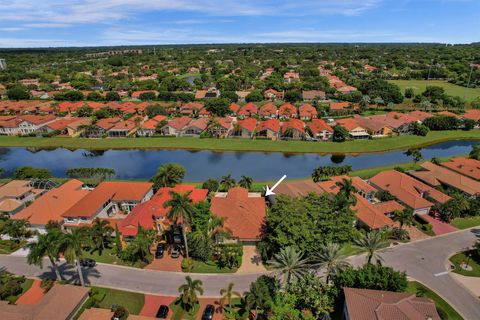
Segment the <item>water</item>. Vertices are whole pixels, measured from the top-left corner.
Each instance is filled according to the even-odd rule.
[[[33,150],[16,148],[0,148],[0,167],[5,169],[8,176],[15,168],[22,166],[29,166],[50,169],[53,175],[57,177],[64,177],[66,169],[74,167],[103,167],[112,168],[116,171],[118,179],[148,179],[154,175],[158,166],[164,163],[173,162],[179,163],[186,168],[186,181],[203,181],[209,178],[218,178],[223,175],[230,174],[237,179],[242,175],[252,176],[255,181],[275,180],[285,174],[290,178],[304,178],[310,176],[314,168],[323,165],[351,165],[353,169],[361,169],[378,166],[387,165],[411,161],[402,151],[396,151],[372,154],[338,156],[311,154],[296,154],[253,152],[220,152],[176,150],[107,150],[103,151],[71,150],[61,148],[44,150]],[[422,153],[425,160],[434,157],[446,157],[469,153],[471,149],[478,141],[463,140],[445,142],[423,148]]]

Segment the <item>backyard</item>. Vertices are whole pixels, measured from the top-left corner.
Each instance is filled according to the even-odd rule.
[[[465,97],[466,100],[471,102],[480,96],[480,88],[467,88],[446,82],[447,81],[431,80],[390,80],[389,82],[393,83],[399,86],[402,92],[404,93],[406,88],[412,88],[415,94],[421,94],[425,90],[427,86],[439,86],[445,89],[445,92],[449,95],[456,96]]]

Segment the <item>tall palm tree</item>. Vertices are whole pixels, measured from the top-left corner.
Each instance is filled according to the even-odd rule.
[[[226,288],[222,288],[220,291],[220,295],[222,296],[220,300],[220,305],[221,303],[222,307],[226,304],[228,305],[228,308],[231,308],[231,301],[234,295],[240,298],[241,298],[241,294],[238,292],[233,290],[234,284],[233,282],[230,282],[227,286]]]
[[[81,228],[77,228],[68,233],[63,235],[60,241],[60,252],[63,252],[63,254],[67,263],[76,265],[78,275],[82,286],[85,286],[82,270],[80,264],[80,260],[83,255],[83,250],[82,243],[84,243],[86,239],[85,232]]]
[[[229,175],[223,176],[222,175],[220,185],[223,190],[227,191],[232,188],[235,187],[236,183],[235,179],[232,178],[230,174]]]
[[[56,262],[59,258],[60,254],[59,245],[60,247],[60,241],[63,235],[60,230],[51,230],[44,234],[38,234],[36,242],[29,243],[26,247],[30,250],[27,256],[27,262],[30,264],[36,265],[43,269],[43,258],[48,257],[56,276],[58,282],[63,279],[62,278]]]
[[[403,226],[412,226],[414,218],[413,212],[410,208],[406,208],[403,210],[396,210],[394,213],[393,220],[398,222],[400,225],[400,229],[403,229]]]
[[[252,185],[253,181],[254,180],[250,177],[243,175],[242,175],[240,180],[239,181],[239,186],[244,188],[246,189],[250,189]]]
[[[186,258],[189,258],[188,246],[185,228],[190,226],[192,220],[193,210],[194,210],[190,196],[191,191],[184,193],[178,193],[171,191],[170,192],[171,199],[164,203],[164,208],[170,207],[167,213],[167,218],[174,223],[175,227],[179,220],[181,225],[186,254]]]
[[[356,192],[356,188],[353,186],[353,182],[352,179],[349,179],[343,178],[341,183],[340,184],[340,191],[344,192],[348,199],[349,198],[352,196],[352,194]]]
[[[310,267],[308,260],[303,258],[303,254],[300,252],[298,252],[294,247],[291,246],[281,249],[279,253],[275,254],[273,259],[268,262],[275,272],[281,279],[281,283],[284,288],[289,286],[291,282],[303,277],[307,272]]]
[[[181,293],[179,298],[181,302],[183,307],[188,311],[192,307],[198,302],[198,297],[197,293],[203,296],[203,287],[202,289],[203,282],[200,280],[193,280],[189,275],[185,277],[186,283],[180,286],[178,290]]]
[[[331,278],[336,276],[340,271],[346,268],[349,264],[348,262],[344,261],[344,257],[342,253],[342,249],[340,245],[332,242],[329,242],[321,246],[319,251],[313,260],[314,267],[319,268],[326,268],[326,283],[329,284]]]
[[[106,220],[101,220],[97,218],[93,220],[92,226],[89,230],[91,238],[96,250],[101,254],[104,249],[105,251],[105,244],[111,240],[111,236],[113,232],[113,228],[109,225],[111,224]]]
[[[382,235],[378,230],[374,230],[364,234],[363,237],[354,241],[355,246],[364,250],[367,251],[367,264],[371,264],[372,259],[375,258],[377,263],[382,261],[381,256],[376,252],[380,249],[386,246],[386,242],[383,240]]]

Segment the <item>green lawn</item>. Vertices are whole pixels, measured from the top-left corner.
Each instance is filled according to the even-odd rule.
[[[22,241],[18,243],[12,240],[0,240],[0,254],[9,254],[16,251],[26,245],[27,242],[26,241]]]
[[[195,320],[196,316],[196,315],[199,311],[199,304],[196,304],[194,308],[188,312],[184,311],[181,307],[177,300],[175,301],[170,304],[170,308],[171,310],[173,315],[171,319],[174,320]]]
[[[189,272],[192,273],[234,273],[236,272],[238,268],[232,268],[234,269],[226,268],[219,268],[214,261],[206,262],[198,261],[194,260],[194,264],[193,269]]]
[[[38,137],[20,137],[0,136],[0,147],[24,147],[45,148],[62,147],[72,149],[151,149],[190,149],[195,150],[244,151],[307,153],[353,153],[378,152],[424,146],[445,141],[459,139],[469,139],[480,140],[480,130],[464,131],[458,130],[456,131],[432,131],[425,137],[409,135],[380,139],[357,141],[349,141],[341,143],[329,142],[281,141],[238,139],[203,139],[187,137],[176,138],[168,137],[109,139],[63,138],[59,137],[46,138]]]
[[[140,261],[133,264],[129,262],[120,259],[113,253],[113,249],[109,248],[102,252],[102,255],[99,255],[98,251],[91,253],[88,251],[84,251],[83,257],[86,258],[90,258],[95,260],[96,262],[103,263],[104,263],[129,266],[139,268],[144,268],[147,264],[144,262],[140,262]]]
[[[463,318],[443,299],[429,288],[418,282],[414,281],[410,281],[407,288],[407,292],[414,294],[418,294],[417,293],[420,288],[424,293],[423,297],[433,300],[439,313],[442,313],[448,316],[447,320],[462,320]]]
[[[448,95],[464,97],[468,101],[472,101],[479,97],[480,97],[480,88],[467,88],[446,82],[447,81],[431,80],[390,80],[389,82],[393,83],[399,86],[403,94],[406,88],[412,88],[416,94],[421,94],[425,90],[427,86],[439,86],[443,87]]]
[[[453,219],[451,223],[453,226],[459,229],[464,229],[472,227],[479,226],[480,224],[480,216],[473,216],[475,217],[471,217],[461,218],[461,217]]]
[[[454,267],[453,272],[466,276],[475,277],[480,277],[480,257],[476,251],[477,250],[469,250],[471,251],[462,252],[455,255],[450,258],[450,261],[454,264],[455,268]],[[462,261],[466,263],[473,268],[470,272],[461,268],[460,265]],[[468,257],[468,255],[469,254],[472,256]]]

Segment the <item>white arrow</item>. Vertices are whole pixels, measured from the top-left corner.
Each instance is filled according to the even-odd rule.
[[[267,196],[276,194],[272,191],[288,176],[284,175],[283,176],[279,181],[278,179],[277,183],[270,189],[268,185],[266,187],[266,191],[265,195]]]

